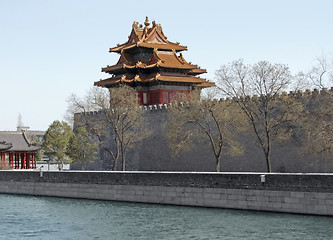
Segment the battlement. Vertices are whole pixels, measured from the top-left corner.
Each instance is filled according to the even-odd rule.
[[[325,97],[331,95],[333,95],[333,86],[329,89],[324,88],[320,90],[317,89],[311,90],[308,89],[304,91],[290,91],[289,93],[285,92],[280,93],[282,94],[276,95],[276,98],[284,98],[288,96],[291,97],[303,98],[307,98],[320,97],[320,96]],[[154,105],[140,106],[140,108],[144,111],[153,111],[166,110],[171,107],[178,105],[179,106],[184,106],[184,102],[180,102],[178,103],[158,104]],[[88,112],[75,113],[81,115],[92,116],[96,116],[102,114],[102,110],[98,111],[94,111]],[[235,98],[232,99],[228,98],[220,98],[213,101],[220,102],[230,102],[235,101],[236,103],[237,99]],[[253,95],[252,97],[250,96],[245,97],[245,99],[256,101],[261,98],[259,97],[261,96]],[[115,109],[110,110],[115,112]]]
[[[168,104],[160,104],[154,105],[140,106],[140,108],[144,111],[164,110],[168,109],[170,107],[175,104],[170,103]],[[92,116],[96,116],[102,114],[103,111],[101,110],[97,111],[95,111],[85,112],[76,113],[74,114],[81,115]],[[183,103],[178,103],[181,105],[183,105]],[[115,109],[110,110],[113,111],[115,111]]]
[[[285,92],[283,92],[275,96],[277,98],[283,98],[287,96],[294,97],[304,97],[308,98],[320,96],[324,96],[333,95],[333,87],[332,87],[329,89],[324,88],[320,90],[316,89],[312,90],[307,89],[304,91],[298,90],[300,91],[290,91],[289,93]],[[251,100],[255,100],[253,101],[260,99],[260,97],[264,97],[262,96],[255,95],[251,96],[246,96],[245,99]],[[235,101],[238,99],[236,98],[232,98],[225,97],[227,98],[220,98],[219,101],[221,102],[228,101]]]
[[[141,106],[142,111],[143,110],[161,110],[169,108],[171,105],[172,107],[172,103],[168,103],[170,104],[157,104],[155,105]]]

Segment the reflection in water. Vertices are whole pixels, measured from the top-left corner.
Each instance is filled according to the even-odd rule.
[[[238,239],[333,239],[333,218],[313,216],[257,212],[234,210],[156,205],[73,199],[11,195],[0,194],[0,239],[136,239]]]

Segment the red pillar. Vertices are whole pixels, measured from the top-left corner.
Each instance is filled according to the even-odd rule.
[[[33,158],[32,153],[29,153],[29,168],[33,168],[32,167]]]
[[[17,153],[17,161],[18,163],[17,168],[20,169],[21,167],[21,158],[20,153]]]
[[[25,153],[26,157],[26,167],[24,168],[29,169],[30,169],[30,153]]]
[[[21,161],[21,167],[19,168],[24,169],[25,165],[25,162],[24,153],[20,153]]]
[[[5,159],[6,153],[4,152],[0,152],[0,157],[1,161],[0,159],[0,165],[3,166],[5,165],[5,161],[6,157]]]
[[[17,154],[15,151],[14,155],[14,159],[15,165],[14,163],[14,168],[17,169]]]
[[[14,168],[14,164],[13,161],[14,163],[13,158],[13,153],[11,153],[13,152],[9,153],[10,163],[11,167]]]
[[[34,167],[36,170],[37,166],[37,162],[36,164],[37,160],[37,154],[35,151],[34,156]]]
[[[18,153],[16,153],[17,157],[17,169],[21,168],[20,167],[20,154]]]

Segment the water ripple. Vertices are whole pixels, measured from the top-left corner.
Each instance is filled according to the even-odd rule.
[[[30,239],[34,240],[45,239],[120,239],[124,240],[131,239],[164,240],[185,239],[206,240],[216,239],[231,240],[254,239],[285,239],[289,240],[300,239],[311,240],[315,239],[322,240],[333,240],[333,218],[299,215],[255,212],[204,208],[199,208],[143,204],[58,198],[0,194],[0,239]]]

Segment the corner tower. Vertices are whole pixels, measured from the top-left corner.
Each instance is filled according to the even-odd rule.
[[[177,93],[183,93],[187,94],[196,89],[214,86],[214,84],[197,76],[207,71],[199,67],[186,61],[182,55],[181,51],[187,50],[187,47],[173,42],[168,41],[162,30],[161,24],[156,24],[154,20],[151,27],[147,16],[144,25],[134,22],[127,42],[117,45],[116,47],[110,48],[109,52],[113,52],[121,54],[117,64],[102,68],[102,72],[109,73],[111,77],[94,83],[94,85],[109,88],[116,87],[121,84],[126,84],[136,89],[139,99],[141,105],[167,104],[174,100]]]

